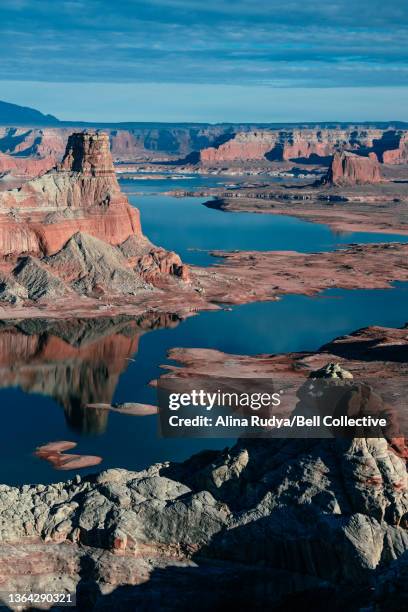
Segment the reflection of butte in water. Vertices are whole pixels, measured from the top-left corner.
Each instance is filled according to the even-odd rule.
[[[177,325],[181,320],[175,315],[147,313],[137,318],[126,316],[108,318],[55,321],[48,320],[0,321],[0,388],[19,387],[26,392],[50,396],[63,407],[69,427],[77,431],[91,433],[102,433],[107,426],[108,410],[86,409],[87,403],[102,403],[111,404],[120,374],[128,367],[130,358],[137,352],[139,336],[149,331]]]

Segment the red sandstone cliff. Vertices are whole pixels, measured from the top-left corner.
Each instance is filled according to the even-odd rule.
[[[32,157],[41,158],[49,156],[60,159],[64,153],[68,137],[72,130],[68,128],[32,128],[10,127],[0,127],[0,152],[15,156],[20,155],[26,157]]]
[[[401,136],[398,148],[385,151],[383,154],[383,162],[386,164],[408,164],[408,133],[406,133]]]
[[[211,147],[201,150],[200,159],[204,165],[234,161],[263,160],[266,156],[269,160],[278,161],[308,159],[312,157],[323,158],[331,156],[337,152],[345,150],[365,153],[376,152],[387,163],[401,163],[408,160],[407,133],[402,131],[376,129],[358,127],[345,129],[338,128],[328,129],[322,129],[298,128],[290,130],[271,130],[239,132],[231,139],[217,147]],[[392,148],[400,141],[399,149]]]
[[[17,177],[19,176],[31,178],[38,176],[52,168],[55,164],[55,157],[51,156],[43,158],[31,158],[15,157],[0,152],[0,175],[3,174],[10,173]]]
[[[25,252],[48,255],[57,252],[77,232],[83,232],[116,246],[133,235],[142,236],[138,211],[129,205],[126,197],[121,193],[115,174],[109,147],[109,140],[106,134],[80,133],[69,136],[66,153],[61,164],[41,177],[25,183],[21,188],[0,194],[0,254],[7,255]]]
[[[265,154],[272,149],[276,140],[276,135],[272,132],[260,132],[238,133],[233,139],[221,144],[218,148],[210,147],[201,151],[200,158],[201,162],[205,164],[208,163],[239,160],[243,161],[252,160],[258,160],[264,158]]]
[[[186,155],[199,151],[203,165],[228,161],[264,160],[265,154],[268,159],[279,161],[330,157],[337,151],[347,150],[366,155],[371,151],[376,153],[380,161],[390,164],[406,163],[408,159],[408,140],[407,131],[390,127],[383,129],[362,126],[323,128],[298,127],[283,129],[259,129],[236,125],[234,134],[233,126],[167,126],[140,127],[127,130],[107,129],[110,139],[112,156],[117,160],[127,161],[137,159],[165,158]],[[24,174],[24,167],[31,159],[56,161],[62,159],[70,128],[34,128],[0,127],[0,152],[12,156],[20,168],[16,174]],[[34,176],[35,165],[27,169],[27,176]],[[41,166],[41,172],[50,167],[49,162],[47,166]]]
[[[42,176],[26,183],[21,188],[0,193],[0,268],[7,277],[0,280],[0,299],[14,303],[23,300],[54,299],[66,296],[73,298],[76,294],[97,297],[101,295],[135,295],[149,289],[149,284],[162,284],[163,277],[171,276],[187,280],[188,272],[177,255],[152,245],[142,233],[138,210],[131,206],[119,186],[115,174],[107,135],[103,133],[75,133],[69,137],[65,154],[61,163]]]
[[[367,157],[363,157],[347,152],[343,152],[334,154],[330,167],[326,176],[323,180],[323,183],[331,185],[349,185],[374,184],[382,181],[380,166],[377,158],[374,153]]]
[[[24,128],[0,128],[0,173],[9,173],[18,177],[33,178],[51,169],[64,154],[67,139],[70,131],[65,128],[28,129]]]

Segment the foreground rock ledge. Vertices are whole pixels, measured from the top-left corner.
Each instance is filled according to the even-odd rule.
[[[323,440],[239,440],[234,447],[220,451],[204,451],[181,463],[158,463],[139,473],[115,468],[85,478],[49,485],[0,486],[0,582],[2,591],[77,591],[81,609],[100,610],[120,605],[120,609],[189,609],[193,596],[197,610],[207,610],[212,606],[265,606],[269,609],[287,609],[300,600],[317,609],[330,597],[333,609],[403,610],[407,603],[408,483],[404,449],[383,439]],[[285,355],[235,356],[199,349],[173,351],[169,357],[184,361],[184,368],[170,367],[167,376],[187,378],[199,374],[215,379],[219,376],[271,376],[272,371],[289,377],[300,372],[306,376],[334,357],[357,376],[378,376],[379,370],[390,379],[407,376],[406,353],[408,342],[406,330],[371,327],[340,338],[321,348],[317,353],[296,353]],[[324,368],[324,376],[344,378],[343,384],[349,384],[350,373],[340,366]]]
[[[88,602],[88,609],[107,609],[103,606],[129,601],[145,610],[153,604],[172,610],[187,609],[188,596],[198,596],[197,609],[205,609],[216,601],[226,604],[238,601],[237,585],[241,604],[288,605],[301,594],[316,603],[329,593],[338,604],[350,598],[362,603],[382,597],[381,582],[374,596],[368,587],[384,577],[408,548],[406,525],[408,507],[406,465],[382,440],[357,439],[353,441],[241,441],[230,450],[204,452],[181,464],[159,464],[137,473],[119,469],[103,472],[96,476],[48,486],[1,487],[0,574],[2,591],[36,590],[59,591],[63,588],[73,591],[78,587],[79,596]],[[402,559],[393,571],[395,576],[406,570]],[[134,585],[131,589],[117,588],[122,585]]]

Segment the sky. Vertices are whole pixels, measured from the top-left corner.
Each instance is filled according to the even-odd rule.
[[[0,0],[0,99],[37,108],[65,120],[110,121],[207,121],[259,122],[408,120],[408,2],[402,0],[205,0]]]

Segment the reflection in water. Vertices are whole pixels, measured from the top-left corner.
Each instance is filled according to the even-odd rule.
[[[35,393],[52,397],[63,407],[68,425],[75,431],[83,433],[102,433],[106,428],[109,411],[103,408],[86,409],[87,404],[111,404],[120,374],[126,370],[133,354],[137,353],[139,337],[147,331],[163,328],[175,327],[180,321],[178,315],[147,313],[137,319],[126,316],[103,319],[87,319],[60,321],[35,320],[0,322],[0,388],[19,387],[27,393]]]

